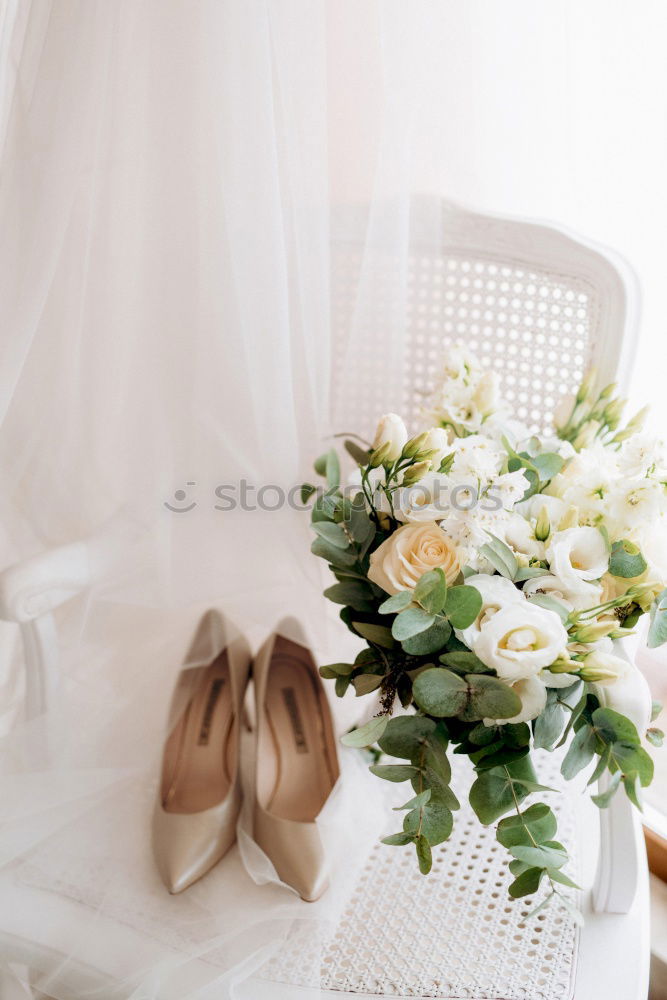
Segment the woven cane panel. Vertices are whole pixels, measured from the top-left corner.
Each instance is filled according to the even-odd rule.
[[[482,828],[462,795],[469,783],[469,764],[456,757],[454,782],[462,802],[450,841],[434,849],[434,867],[428,878],[419,875],[413,850],[376,845],[369,856],[360,879],[339,922],[327,941],[316,941],[311,928],[296,929],[287,947],[262,970],[262,978],[295,986],[319,986],[325,992],[341,995],[368,994],[381,997],[461,998],[469,1000],[569,1000],[572,996],[578,937],[576,927],[560,908],[549,907],[526,923],[525,917],[546,893],[542,887],[536,896],[511,902],[506,894],[510,878],[507,852],[495,842],[494,827]],[[574,817],[569,796],[549,794],[547,799],[558,817],[558,836],[573,857],[575,840]],[[563,786],[556,755],[539,755],[539,780],[557,789]],[[387,833],[398,829],[395,812],[387,821]],[[575,858],[566,869],[577,879],[577,866]]]
[[[492,259],[474,258],[448,251],[441,254],[414,254],[403,264],[373,250],[362,255],[352,245],[339,245],[334,253],[333,296],[333,326],[335,335],[334,400],[348,427],[372,431],[380,412],[396,409],[414,426],[418,426],[421,401],[430,388],[447,347],[460,340],[477,356],[483,366],[498,373],[501,391],[515,417],[527,423],[532,432],[547,430],[555,406],[563,394],[575,391],[593,355],[598,321],[597,291],[584,280]]]

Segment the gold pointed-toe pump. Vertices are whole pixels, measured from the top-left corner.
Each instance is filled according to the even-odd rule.
[[[219,612],[211,610],[203,616],[185,660],[185,667],[179,677],[172,701],[167,738],[164,749],[160,786],[153,817],[153,851],[159,873],[171,893],[181,892],[202,876],[221,859],[234,842],[242,798],[239,771],[241,720],[244,696],[248,682],[251,660],[249,647],[238,631]]]
[[[298,622],[289,619],[282,622],[261,649],[253,663],[257,721],[256,797],[254,811],[254,838],[271,860],[281,880],[292,886],[305,901],[316,901],[328,887],[327,865],[316,820],[339,778],[339,768],[331,713],[317,667]]]

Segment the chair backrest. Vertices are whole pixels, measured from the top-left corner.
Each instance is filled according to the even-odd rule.
[[[345,421],[345,429],[372,428],[379,413],[395,408],[413,425],[419,423],[419,409],[448,345],[462,340],[486,367],[499,373],[502,392],[516,416],[536,432],[547,428],[560,396],[575,390],[587,368],[594,363],[605,383],[616,379],[622,388],[629,378],[637,316],[636,279],[627,264],[616,254],[554,226],[474,213],[436,198],[420,198],[402,215],[400,206],[387,203],[379,209],[345,208],[338,211],[333,222],[332,326],[335,346],[333,389],[335,419]]]

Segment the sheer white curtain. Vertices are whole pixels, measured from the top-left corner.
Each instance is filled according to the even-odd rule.
[[[323,609],[304,516],[293,511],[220,511],[216,488],[228,484],[289,488],[308,472],[309,462],[364,394],[355,357],[371,350],[387,374],[387,400],[404,348],[401,303],[407,281],[411,199],[424,191],[495,212],[555,219],[621,251],[640,274],[646,304],[634,386],[640,404],[653,397],[661,417],[662,245],[667,222],[667,67],[662,54],[667,12],[660,0],[546,4],[478,0],[91,0],[5,0],[0,6],[0,305],[3,364],[0,374],[0,526],[4,565],[96,530],[111,517],[130,523],[142,539],[105,584],[64,608],[59,620],[65,681],[59,710],[4,737],[1,794],[5,818],[0,847],[5,873],[2,929],[35,945],[24,953],[41,990],[60,999],[95,993],[80,966],[103,967],[110,978],[105,996],[157,996],[169,981],[178,997],[243,995],[243,978],[276,944],[294,916],[324,934],[355,867],[341,864],[338,886],[320,909],[306,910],[276,886],[256,888],[235,854],[182,900],[165,900],[150,863],[147,831],[167,701],[197,611],[215,601],[258,641],[282,612],[298,608],[314,633],[318,655],[339,657],[342,629]],[[330,329],[330,233],[350,203],[366,212],[366,245],[354,273],[352,318],[346,331]],[[369,273],[365,256],[380,244],[390,253],[396,310],[378,342],[368,343]],[[343,857],[354,858],[355,797],[369,794],[356,771],[331,828]],[[57,903],[53,924],[70,929],[56,936],[35,917]],[[225,900],[238,900],[232,928]],[[333,357],[343,365],[332,386]],[[342,706],[341,725],[356,709]]]

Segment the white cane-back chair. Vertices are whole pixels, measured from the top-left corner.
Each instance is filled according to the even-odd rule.
[[[462,340],[496,373],[517,417],[537,431],[545,427],[561,393],[574,391],[588,365],[595,363],[603,380],[626,383],[637,319],[635,283],[626,265],[610,253],[554,227],[472,213],[437,199],[416,201],[407,219],[399,206],[386,205],[386,212],[345,209],[333,219],[332,327],[336,352],[332,396],[348,427],[371,430],[379,413],[392,408],[416,420],[420,397],[448,344]],[[495,844],[494,828],[483,828],[465,804],[458,814],[451,840],[435,850],[433,874],[423,879],[410,852],[378,845],[369,856],[348,906],[323,947],[316,971],[303,955],[307,945],[296,926],[293,938],[237,995],[259,1000],[293,1000],[307,987],[320,987],[324,996],[469,998],[475,1000],[645,1000],[648,987],[648,878],[640,824],[622,793],[600,814],[580,787],[547,798],[559,818],[559,835],[574,857],[570,872],[584,888],[579,903],[587,922],[580,930],[557,908],[546,909],[529,925],[523,921],[534,900],[508,901],[505,852]],[[0,574],[0,617],[22,624],[32,712],[40,710],[56,684],[57,659],[49,617],[53,608],[99,573],[107,546],[90,543],[50,553]],[[396,261],[388,236],[402,226],[410,228],[409,260]],[[560,789],[557,759],[544,754],[540,761],[540,782]],[[469,779],[464,766],[455,767],[455,780],[462,788]],[[29,951],[17,949],[16,961],[28,961]],[[54,905],[36,894],[33,906]],[[90,986],[91,969],[82,971],[82,982]],[[82,919],[70,907],[66,919]]]

